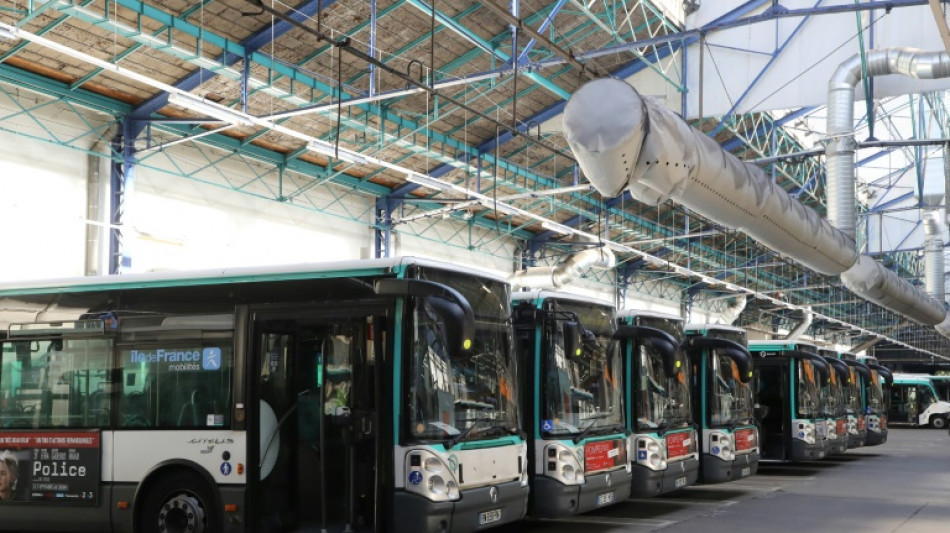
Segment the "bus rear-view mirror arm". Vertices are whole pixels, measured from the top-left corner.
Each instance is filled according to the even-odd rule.
[[[475,328],[474,313],[467,299],[454,289],[445,285],[426,280],[410,279],[384,278],[376,281],[375,288],[376,294],[383,296],[412,297],[424,298],[430,306],[441,318],[445,329],[448,345],[452,356],[465,356],[471,351]]]

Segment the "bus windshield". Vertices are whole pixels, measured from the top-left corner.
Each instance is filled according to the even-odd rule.
[[[544,406],[543,427],[551,429],[546,432],[559,435],[597,432],[605,428],[616,430],[622,427],[623,420],[622,385],[622,364],[618,342],[612,336],[615,324],[611,310],[596,306],[559,302],[557,308],[576,314],[579,324],[594,335],[584,340],[581,353],[573,356],[566,355],[563,334],[563,319],[571,315],[562,313],[555,315],[557,319],[549,321],[549,347],[546,352],[542,405]]]
[[[488,438],[517,433],[519,425],[516,383],[516,368],[512,353],[513,341],[509,319],[507,285],[474,277],[429,270],[422,273],[424,278],[455,288],[470,302],[476,317],[475,332],[470,353],[460,357],[451,356],[447,346],[444,327],[435,312],[424,299],[417,299],[411,317],[411,354],[408,371],[410,387],[407,397],[411,436],[417,439],[447,440],[464,434],[466,440]]]
[[[819,413],[820,404],[819,389],[816,377],[817,370],[812,362],[807,360],[797,360],[798,378],[797,413],[799,417],[810,418],[815,418]]]
[[[866,387],[867,407],[870,413],[883,413],[884,409],[884,402],[882,382],[881,378],[877,371],[878,370],[871,369],[871,380]]]
[[[688,366],[682,363],[682,351],[677,354],[678,372],[672,376],[666,375],[661,355],[651,347],[640,345],[637,360],[639,367],[638,399],[634,403],[635,407],[636,426],[639,431],[654,430],[661,427],[684,426],[690,422],[689,394],[687,386],[688,382]]]
[[[860,376],[853,367],[849,367],[850,377],[846,392],[847,395],[846,410],[848,414],[859,414],[863,413],[862,398],[860,384]]]
[[[738,366],[733,359],[714,350],[711,360],[712,365],[710,394],[709,403],[709,422],[711,426],[730,426],[751,423],[753,418],[752,392],[751,383],[743,383],[740,378]]]
[[[845,415],[845,391],[840,377],[835,369],[831,367],[828,382],[822,386],[822,411],[826,417],[838,417]]]

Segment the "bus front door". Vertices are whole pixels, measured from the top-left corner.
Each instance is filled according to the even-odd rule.
[[[379,378],[375,354],[382,351],[382,335],[377,326],[384,321],[365,316],[302,319],[298,313],[292,320],[272,317],[255,320],[257,363],[257,393],[260,400],[260,480],[254,492],[257,529],[264,531],[311,530],[338,531],[373,531],[376,525],[378,439],[377,386]]]
[[[896,384],[890,390],[891,398],[889,413],[889,421],[897,423],[900,422],[908,422],[917,423],[918,406],[917,403],[917,387],[913,385]]]

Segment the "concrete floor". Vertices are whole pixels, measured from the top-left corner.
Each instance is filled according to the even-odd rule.
[[[566,519],[524,522],[491,530],[500,533],[569,533],[612,532],[643,533],[653,531],[668,533],[694,533],[702,531],[735,533],[836,532],[850,531],[864,533],[947,533],[950,529],[950,436],[944,430],[891,428],[888,442],[881,446],[855,449],[829,460],[797,465],[764,465],[757,475],[740,481],[718,485],[691,487],[665,497],[650,499],[632,499],[603,510]]]

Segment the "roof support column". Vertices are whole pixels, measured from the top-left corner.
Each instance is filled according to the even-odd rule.
[[[388,196],[378,198],[376,202],[376,218],[374,228],[374,252],[376,258],[387,258],[392,256],[392,236],[394,224],[392,214],[397,201]]]
[[[132,258],[130,247],[127,241],[124,226],[130,217],[132,200],[134,193],[135,175],[134,145],[137,134],[141,127],[131,118],[127,116],[123,119],[121,131],[113,138],[112,143],[114,152],[122,154],[122,162],[113,161],[111,165],[110,223],[109,262],[109,274],[121,274],[126,272],[131,268]]]

